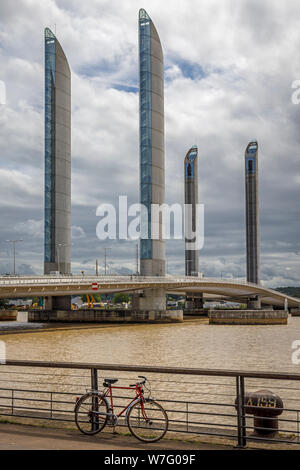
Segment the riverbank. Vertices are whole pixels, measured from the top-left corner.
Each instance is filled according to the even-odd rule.
[[[55,331],[88,330],[103,329],[110,328],[114,328],[124,326],[135,325],[133,326],[144,325],[139,323],[134,324],[134,323],[127,324],[121,323],[117,323],[109,324],[105,323],[101,324],[97,323],[71,323],[57,323],[54,327],[53,323],[30,323],[24,322],[10,321],[8,322],[0,322],[0,336],[9,334],[30,333],[38,333]],[[208,324],[208,318],[198,317],[184,317],[183,322],[186,323]],[[172,325],[176,325],[178,323],[172,323]]]

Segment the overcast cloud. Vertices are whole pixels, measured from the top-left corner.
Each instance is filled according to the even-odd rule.
[[[259,167],[261,242],[261,276],[266,286],[299,285],[300,257],[299,222],[300,200],[300,105],[291,104],[292,82],[300,77],[300,6],[298,0],[238,0],[204,0],[174,1],[146,0],[142,3],[135,0],[89,0],[82,2],[71,0],[0,0],[0,80],[5,81],[7,104],[0,106],[0,207],[1,219],[0,242],[0,272],[12,271],[12,253],[6,239],[23,238],[17,249],[18,272],[43,273],[44,94],[44,27],[49,26],[54,30],[67,56],[72,72],[72,271],[94,272],[95,258],[103,268],[104,247],[110,247],[108,254],[111,272],[135,272],[135,242],[99,241],[96,236],[96,207],[103,202],[115,203],[119,195],[128,195],[129,202],[138,202],[138,42],[137,19],[139,8],[145,7],[154,22],[161,38],[165,59],[166,194],[168,203],[183,202],[183,159],[189,147],[197,143],[199,150],[199,201],[205,205],[205,244],[200,253],[200,270],[208,276],[245,278],[245,229],[244,150],[250,139],[257,138],[259,145]],[[170,274],[184,274],[184,247],[182,242],[170,240],[167,244],[168,270]]]

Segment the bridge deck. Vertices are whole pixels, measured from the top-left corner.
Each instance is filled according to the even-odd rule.
[[[268,288],[258,285],[239,280],[189,277],[153,277],[131,276],[32,276],[7,277],[0,277],[0,298],[14,298],[38,296],[52,296],[73,295],[90,294],[95,293],[102,294],[119,292],[123,291],[131,293],[147,289],[162,288],[168,293],[184,294],[187,292],[196,292],[222,296],[239,301],[245,301],[248,297],[259,295],[263,303],[278,306],[284,306],[285,299],[287,299],[289,307],[300,308],[300,299],[294,298]],[[97,289],[93,288],[92,283],[98,283]]]

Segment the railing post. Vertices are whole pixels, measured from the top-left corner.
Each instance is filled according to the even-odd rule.
[[[242,429],[242,447],[246,447],[247,443],[246,436],[246,421],[245,402],[245,391],[244,376],[240,376],[240,383],[241,401],[241,405],[242,417],[241,421]]]
[[[53,394],[54,393],[50,392],[50,417],[52,420],[53,416]]]
[[[92,368],[91,371],[91,387],[93,391],[98,391],[98,370],[94,368]]]
[[[236,378],[236,398],[237,420],[237,448],[242,448],[246,447],[246,429],[245,414],[244,385],[244,377],[238,376]]]
[[[186,402],[186,430],[188,433],[189,425],[189,413],[188,402]]]
[[[98,371],[96,368],[92,368],[91,371],[91,387],[93,392],[98,390]],[[95,396],[93,396],[92,401],[92,409],[93,411],[97,412],[99,411],[98,402],[98,398]],[[92,424],[92,430],[94,431],[98,428],[99,418],[100,417],[96,416],[96,419],[93,419]]]

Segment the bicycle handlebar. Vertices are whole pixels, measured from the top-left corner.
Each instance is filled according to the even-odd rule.
[[[130,387],[134,387],[134,386],[138,385],[140,386],[145,384],[147,380],[148,379],[144,376],[138,376],[138,378],[142,378],[145,379],[141,382],[138,382],[134,384],[131,384]]]

